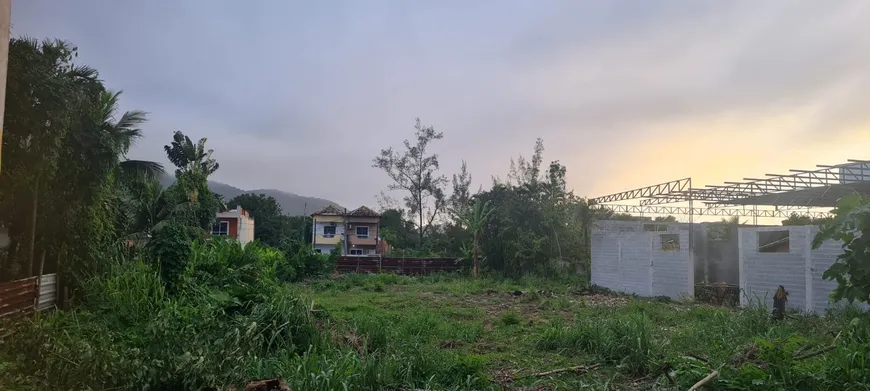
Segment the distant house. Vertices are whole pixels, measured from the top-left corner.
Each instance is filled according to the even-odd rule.
[[[244,246],[248,243],[254,241],[254,228],[255,224],[254,219],[250,217],[249,213],[240,206],[217,214],[217,220],[212,229],[212,235],[223,236],[237,240]]]
[[[382,254],[386,248],[386,244],[379,236],[379,228],[380,214],[365,206],[361,207],[349,212],[331,205],[312,214],[313,221],[312,244],[314,251],[320,253],[329,253],[340,243],[342,255],[361,256],[376,256]]]

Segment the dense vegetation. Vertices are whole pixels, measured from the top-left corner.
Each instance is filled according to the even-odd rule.
[[[164,148],[176,181],[165,190],[158,180],[165,172],[159,163],[126,159],[147,118],[143,111],[118,112],[120,93],[109,91],[92,68],[75,64],[76,49],[66,42],[13,39],[10,44],[8,91],[0,182],[0,225],[9,229],[10,245],[0,252],[0,281],[56,271],[72,297],[57,311],[0,323],[0,389],[78,389],[223,390],[252,379],[282,375],[294,390],[493,389],[540,385],[582,388],[687,387],[713,371],[720,374],[707,386],[720,389],[859,389],[868,383],[868,323],[863,314],[848,308],[823,317],[794,314],[776,323],[764,309],[732,310],[694,304],[650,301],[597,292],[587,284],[590,229],[598,218],[635,219],[606,212],[573,193],[566,184],[567,168],[557,160],[545,165],[543,140],[538,139],[530,158],[513,158],[507,178],[493,178],[491,187],[474,192],[466,165],[450,179],[440,171],[439,158],[427,150],[444,135],[417,121],[414,136],[399,149],[385,148],[372,162],[394,182],[388,190],[401,193],[401,204],[384,193],[381,230],[396,255],[440,255],[460,258],[475,279],[463,275],[416,278],[392,276],[328,276],[339,253],[316,255],[310,248],[311,218],[286,216],[273,197],[246,193],[227,201],[208,189],[208,178],[220,168],[204,137],[196,141],[178,130]],[[866,233],[870,231],[870,200],[847,196],[817,238],[843,240],[845,252],[825,276],[840,282],[834,296],[867,303],[870,298]],[[216,213],[227,207],[243,206],[256,218],[255,242],[245,246],[210,236]],[[804,222],[798,215],[787,223]]]

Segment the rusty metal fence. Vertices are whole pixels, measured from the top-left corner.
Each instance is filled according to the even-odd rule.
[[[453,258],[401,258],[379,257],[355,256],[346,256],[339,259],[336,265],[336,271],[343,273],[390,273],[410,275],[425,275],[437,272],[453,272],[457,271],[461,268]]]
[[[20,316],[35,311],[42,311],[54,307],[57,295],[57,274],[48,274],[40,277],[30,277],[0,284],[0,318]]]

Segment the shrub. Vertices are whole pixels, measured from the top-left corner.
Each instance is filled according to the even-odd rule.
[[[500,315],[500,322],[504,325],[508,326],[515,325],[519,324],[521,320],[518,314],[514,312],[505,312]]]
[[[94,277],[83,284],[82,298],[76,310],[39,315],[30,322],[14,325],[0,352],[0,361],[9,363],[0,376],[0,384],[12,389],[144,389],[161,390],[221,388],[248,380],[243,376],[262,364],[264,357],[297,357],[312,348],[326,345],[306,304],[291,295],[274,278],[275,263],[281,258],[273,251],[250,244],[243,249],[236,243],[221,241],[194,244],[184,270],[178,275],[174,293],[167,293],[154,267],[141,261],[118,263],[105,275]]]

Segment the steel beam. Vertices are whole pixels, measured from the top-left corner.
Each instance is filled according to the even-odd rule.
[[[592,199],[589,201],[598,204],[635,199],[652,197],[679,192],[689,189],[691,185],[691,178],[685,178],[677,180],[631,190]]]
[[[764,217],[777,218],[787,218],[793,213],[804,215],[814,218],[824,218],[831,217],[831,214],[826,212],[814,212],[803,211],[801,212],[784,210],[737,208],[695,208],[683,207],[661,206],[624,205],[608,204],[603,205],[597,205],[598,208],[607,209],[616,213],[626,213],[636,215],[650,214],[659,215],[685,215],[734,216]]]

